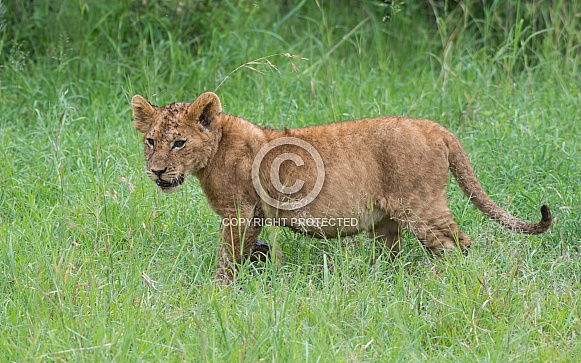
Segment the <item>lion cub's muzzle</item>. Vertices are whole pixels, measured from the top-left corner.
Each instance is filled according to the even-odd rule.
[[[165,174],[167,169],[161,170],[157,170],[151,169],[149,175],[152,180],[156,183],[156,185],[162,189],[162,191],[169,193],[174,191],[181,186],[185,179],[183,175],[174,176],[170,175],[166,175],[166,179],[161,177]]]
[[[178,187],[182,184],[184,180],[184,176],[179,176],[178,178],[171,181],[167,181],[160,179],[155,180],[156,185],[162,188],[174,188]]]

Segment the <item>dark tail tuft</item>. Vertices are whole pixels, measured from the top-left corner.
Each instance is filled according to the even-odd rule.
[[[552,214],[548,206],[546,205],[542,205],[541,209],[542,219],[536,224],[534,226],[530,232],[529,234],[539,234],[544,232],[549,229],[550,226],[552,222]]]
[[[552,220],[552,214],[550,210],[547,205],[542,205],[541,207],[542,221],[550,223]]]

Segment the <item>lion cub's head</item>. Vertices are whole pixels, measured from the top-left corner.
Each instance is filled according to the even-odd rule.
[[[139,132],[143,133],[143,141],[145,146],[146,174],[165,192],[170,193],[178,190],[187,175],[195,174],[206,166],[215,152],[221,132],[220,118],[221,104],[215,93],[207,92],[202,94],[192,103],[175,103],[160,107],[152,105],[140,95],[135,95],[132,99],[134,126]]]

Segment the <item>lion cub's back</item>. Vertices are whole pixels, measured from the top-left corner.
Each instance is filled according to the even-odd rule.
[[[376,117],[359,120],[338,122],[297,129],[286,130],[285,135],[299,138],[314,146],[324,159],[328,158],[331,163],[333,159],[350,160],[357,162],[365,162],[365,158],[372,157],[385,159],[393,153],[393,157],[401,156],[420,157],[432,151],[434,147],[439,148],[449,131],[439,124],[430,120],[391,116]]]
[[[444,187],[448,179],[448,149],[445,141],[449,132],[443,127],[433,121],[400,117],[379,117],[353,121],[347,121],[285,131],[285,136],[298,138],[307,142],[318,152],[324,164],[324,184],[316,204],[310,207],[315,209],[331,207],[339,213],[355,214],[371,199],[376,200],[384,195],[399,200],[419,191],[433,192]],[[282,175],[287,175],[290,185],[298,178],[305,181],[305,190],[312,190],[321,171],[309,159],[310,155],[297,148],[286,152],[296,152],[305,163],[304,167],[296,168],[292,165],[287,165],[288,169],[282,168]]]

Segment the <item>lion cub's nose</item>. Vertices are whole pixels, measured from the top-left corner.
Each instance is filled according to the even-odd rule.
[[[167,168],[163,168],[165,169],[159,170],[152,169],[151,171],[156,175],[159,177],[165,172],[166,172]]]

